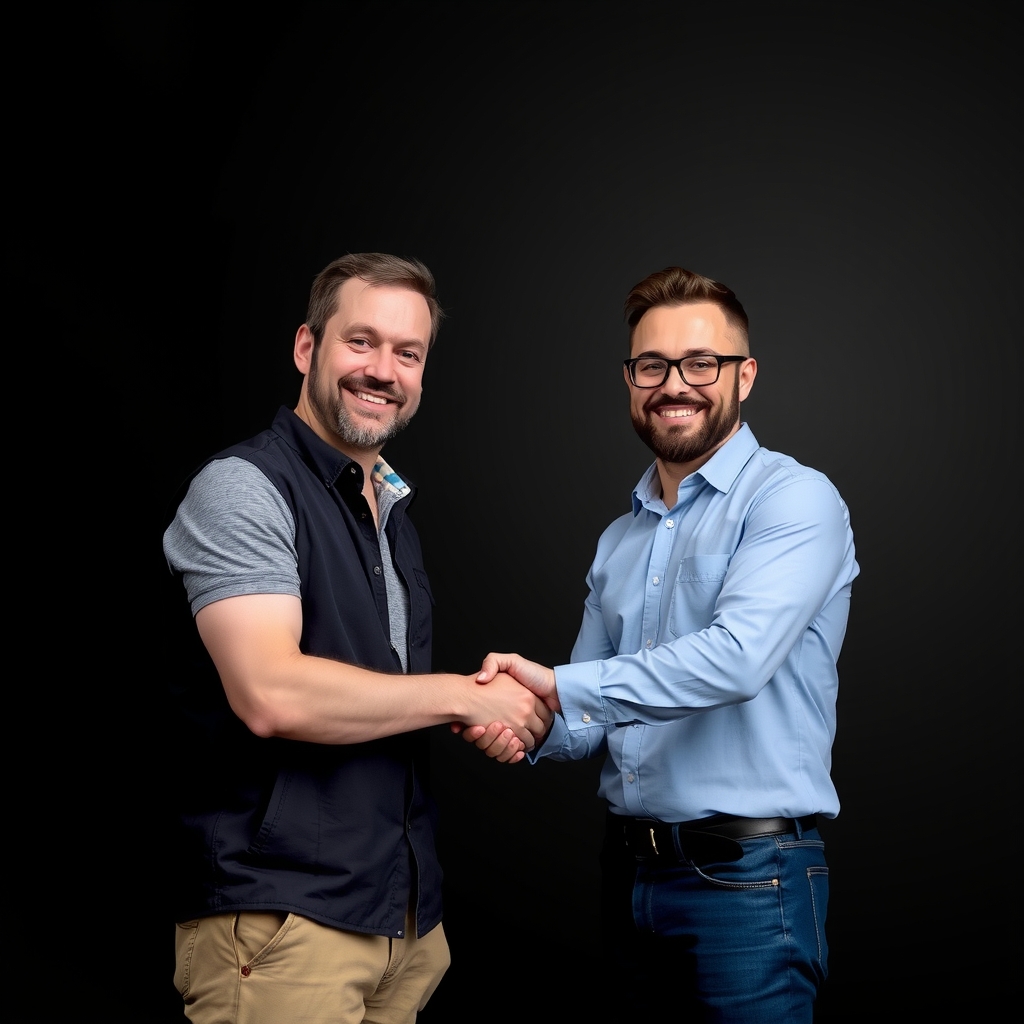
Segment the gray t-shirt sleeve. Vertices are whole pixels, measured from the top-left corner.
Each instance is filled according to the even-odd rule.
[[[212,602],[235,596],[257,594],[284,594],[301,596],[295,541],[295,526],[291,509],[273,483],[256,467],[245,459],[233,457],[210,462],[194,479],[163,539],[163,551],[171,571],[181,571],[193,614]]]

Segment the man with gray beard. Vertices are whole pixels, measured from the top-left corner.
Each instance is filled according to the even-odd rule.
[[[307,314],[294,339],[293,359],[303,378],[295,410],[281,408],[269,429],[210,458],[187,482],[162,541],[180,609],[173,680],[176,770],[173,870],[177,985],[187,1017],[196,1024],[304,1021],[314,1024],[413,1024],[450,963],[442,922],[441,872],[435,847],[436,810],[426,780],[429,728],[447,722],[469,727],[501,721],[490,756],[516,762],[550,726],[552,714],[543,701],[506,674],[484,687],[471,676],[431,673],[431,596],[417,534],[407,514],[414,488],[381,457],[382,445],[407,425],[419,405],[424,368],[442,317],[432,275],[421,262],[379,253],[346,254],[326,267],[313,281]]]

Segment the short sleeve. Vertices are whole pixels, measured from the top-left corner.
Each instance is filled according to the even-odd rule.
[[[181,573],[193,614],[210,603],[230,597],[254,594],[276,594],[301,595],[296,551],[294,515],[284,497],[260,469],[245,459],[234,457],[212,461],[195,477],[163,538],[163,550],[170,570]]]

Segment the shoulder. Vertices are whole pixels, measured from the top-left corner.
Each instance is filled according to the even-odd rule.
[[[276,538],[277,543],[289,543],[294,531],[294,515],[285,497],[260,468],[242,457],[216,458],[204,466],[193,478],[165,534],[165,550],[195,544],[203,546],[238,546],[240,536],[265,535]]]
[[[204,466],[193,478],[180,509],[190,509],[197,514],[224,514],[233,511],[256,510],[262,508],[273,509],[291,515],[287,503],[276,485],[257,464],[236,455],[222,458],[218,457]]]
[[[833,482],[824,472],[800,462],[792,456],[759,446],[753,454],[742,475],[752,475],[760,486],[768,488],[783,488],[789,486],[805,486],[809,489],[820,489],[830,492],[837,500],[842,500],[838,490]]]
[[[754,515],[770,514],[789,521],[834,519],[837,523],[849,524],[849,510],[837,487],[825,473],[800,462],[791,456],[763,448],[757,448],[737,481],[738,490],[748,504],[748,514]]]
[[[262,472],[244,459],[230,457],[211,461],[194,478],[173,519],[163,535],[163,552],[169,568],[182,576],[193,612],[222,598],[247,594],[283,593],[299,595],[294,518],[286,501]]]
[[[631,511],[619,516],[610,522],[602,531],[600,535],[600,542],[615,542],[626,532],[636,519],[636,515]]]

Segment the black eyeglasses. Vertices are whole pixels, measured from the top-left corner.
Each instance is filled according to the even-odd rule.
[[[673,367],[677,368],[684,383],[690,386],[702,386],[717,383],[722,364],[742,361],[749,357],[741,355],[723,355],[701,354],[673,360],[658,356],[644,356],[623,360],[632,384],[639,388],[653,388],[662,386],[667,380]]]

